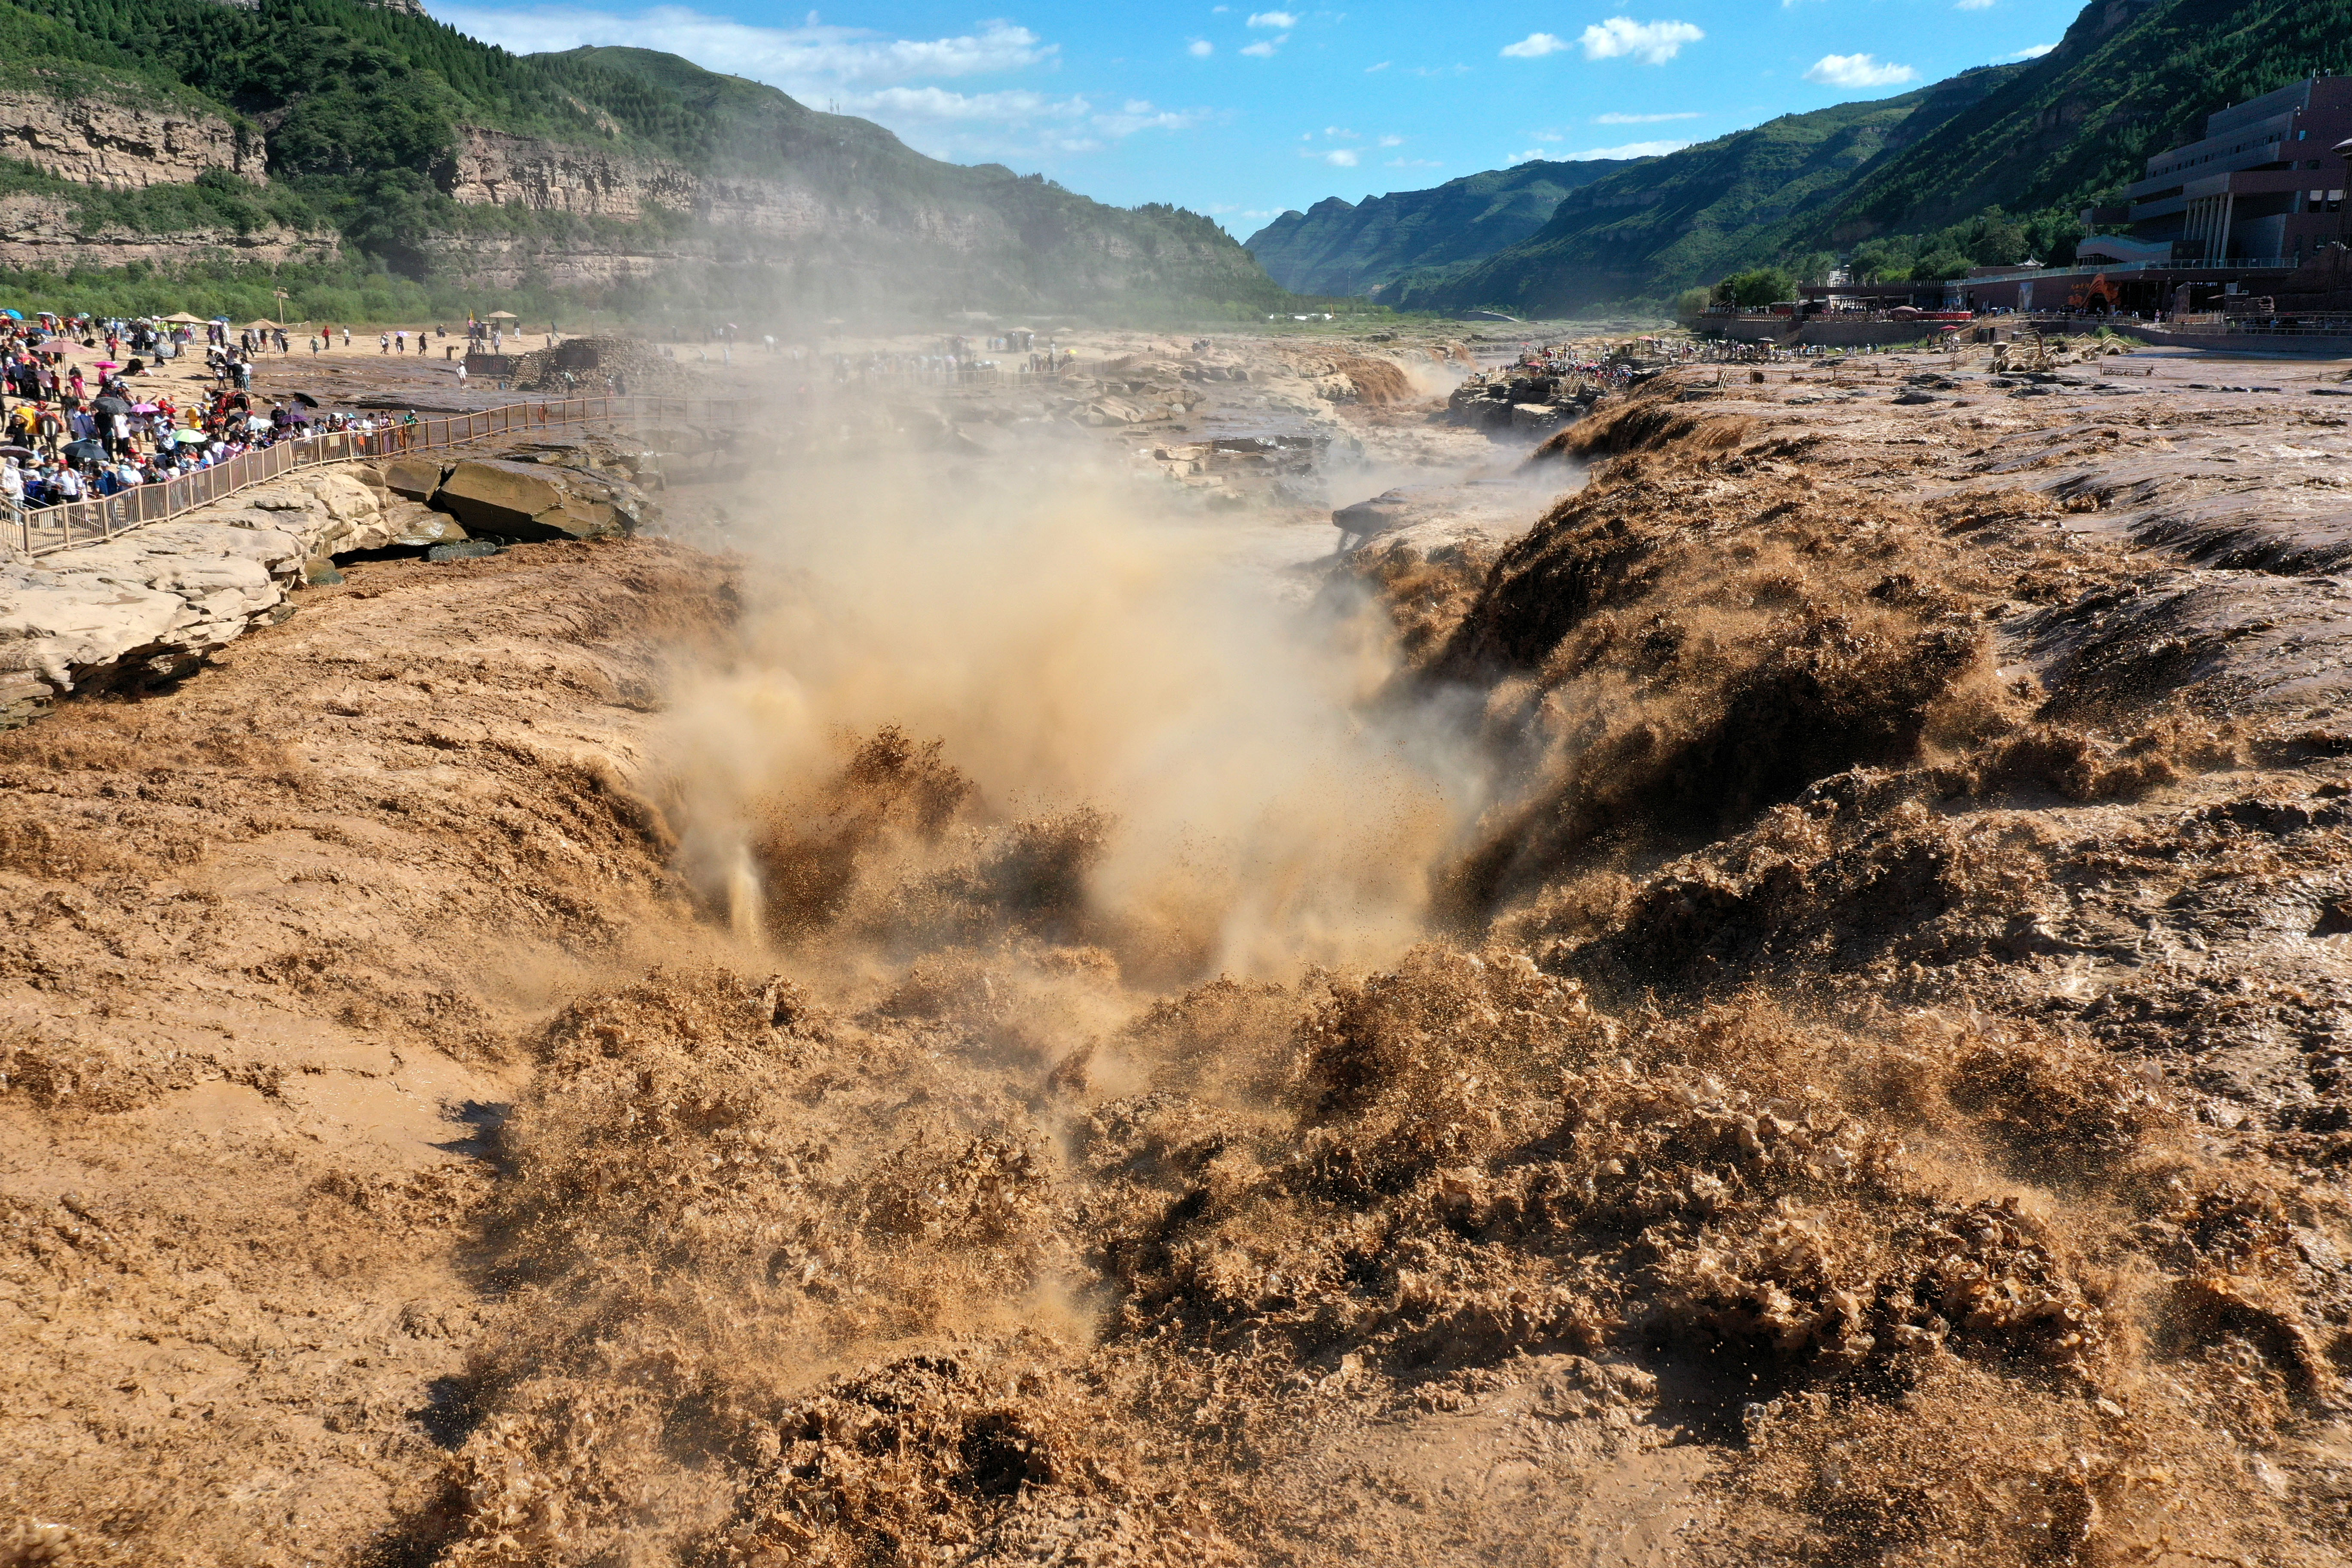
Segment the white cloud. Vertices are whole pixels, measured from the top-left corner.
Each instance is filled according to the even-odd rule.
[[[1471,68],[1458,63],[1449,67],[1420,67],[1411,68],[1414,75],[1424,78],[1432,78],[1468,74]]]
[[[1955,9],[1969,11],[1990,9],[1997,0],[1955,0]]]
[[[1519,42],[1505,46],[1500,51],[1502,57],[1517,58],[1538,58],[1570,47],[1568,43],[1556,36],[1542,32],[1536,32]]]
[[[1828,55],[1803,72],[1805,79],[1822,84],[1847,88],[1871,88],[1895,85],[1916,80],[1917,73],[1914,68],[1880,62],[1872,54],[1864,53],[1845,56]]]
[[[1555,148],[1534,148],[1512,155],[1507,162],[1512,164],[1533,161],[1628,160],[1659,156],[1684,149],[1693,143],[1681,140],[1657,140],[1566,153]]]
[[[1281,44],[1286,40],[1288,35],[1285,34],[1267,40],[1262,40],[1244,47],[1240,51],[1243,55],[1263,58],[1274,57]]]
[[[1662,155],[1681,150],[1694,143],[1686,140],[1654,140],[1629,143],[1614,147],[1588,149],[1567,156],[1576,160],[1610,159],[1637,159]]]
[[[843,98],[843,109],[892,126],[914,143],[961,157],[1024,156],[1098,151],[1112,142],[1149,131],[1176,132],[1198,125],[1205,117],[1202,111],[1160,110],[1146,100],[1127,100],[1115,109],[1098,108],[1084,95],[1055,97],[1023,89],[969,94],[932,86],[888,88]]]
[[[1622,16],[1587,27],[1578,39],[1588,59],[1630,57],[1646,64],[1662,65],[1675,58],[1685,45],[1699,42],[1706,36],[1697,26],[1679,21],[1635,22]]]
[[[844,88],[876,87],[927,78],[951,78],[1054,64],[1058,48],[1027,29],[1003,21],[988,22],[971,35],[927,40],[896,38],[864,29],[810,22],[798,27],[757,26],[675,5],[656,5],[631,15],[556,4],[525,10],[491,9],[461,4],[434,4],[433,16],[460,30],[518,53],[569,49],[583,45],[621,45],[667,50],[706,66],[770,83],[801,98]]]
[[[1352,149],[1342,148],[1318,153],[1312,150],[1302,149],[1301,155],[1318,160],[1334,167],[1351,168],[1359,166],[1360,160],[1359,153]]]
[[[1705,117],[1702,111],[1688,111],[1645,113],[1629,113],[1612,111],[1594,116],[1591,123],[1606,125],[1627,125],[1656,123]]]
[[[1110,136],[1123,138],[1148,130],[1176,131],[1189,129],[1201,121],[1202,115],[1197,111],[1160,110],[1147,100],[1125,100],[1118,110],[1093,113],[1088,118],[1094,128]]]
[[[1361,140],[1360,134],[1349,129],[1334,126],[1327,126],[1322,133],[1327,138]]]
[[[1382,61],[1365,68],[1365,74],[1372,74],[1387,70],[1391,68],[1391,62]]]
[[[1060,67],[1059,47],[1009,21],[984,22],[964,36],[929,39],[898,38],[867,29],[824,25],[813,12],[800,26],[761,27],[667,4],[624,13],[561,3],[504,11],[459,0],[429,0],[436,18],[520,54],[607,44],[663,48],[715,69],[767,82],[806,102],[837,102],[843,111],[875,119],[933,156],[966,161],[1031,158],[1097,150],[1120,139],[1152,131],[1181,131],[1204,120],[1202,111],[1162,110],[1138,99],[1109,109],[1081,94],[1049,94],[1025,89],[968,92],[935,84],[987,74]]]
[[[1091,113],[1092,106],[1083,96],[1055,99],[1026,89],[966,94],[933,86],[887,88],[861,97],[855,104],[862,111],[880,111],[897,119],[945,123],[975,121],[1029,123],[1040,121],[1082,121]]]
[[[1214,53],[1214,45],[1206,39],[1194,39],[1188,46],[1188,53],[1196,58],[1208,58]]]
[[[1383,148],[1391,148],[1402,145],[1405,138],[1393,134],[1383,134],[1377,139],[1377,145]]]
[[[2018,61],[2040,58],[2051,53],[2058,46],[2053,43],[2029,47],[2002,58],[2009,61]]]
[[[1442,167],[1444,163],[1435,160],[1415,160],[1400,157],[1389,161],[1385,166],[1401,169],[1431,169]]]
[[[1297,17],[1293,14],[1282,11],[1271,11],[1250,15],[1245,25],[1252,28],[1273,30],[1288,30],[1297,26]]]

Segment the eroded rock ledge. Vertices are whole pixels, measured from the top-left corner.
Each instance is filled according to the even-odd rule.
[[[292,596],[306,581],[332,581],[334,557],[394,548],[489,552],[504,542],[598,538],[634,531],[656,513],[625,458],[592,441],[535,444],[490,457],[449,453],[306,471],[247,491],[180,520],[31,561],[0,559],[0,729],[28,722],[70,691],[116,686],[145,686],[182,679],[244,631],[293,614]]]
[[[208,168],[225,169],[258,184],[264,177],[265,152],[259,136],[242,136],[228,118],[168,101],[107,95],[57,96],[18,89],[0,89],[0,154],[76,182],[102,186],[135,187],[191,182]]]

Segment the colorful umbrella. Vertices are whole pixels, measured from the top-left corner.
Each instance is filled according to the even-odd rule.
[[[173,439],[180,445],[196,445],[207,443],[212,438],[204,433],[196,430],[183,428],[173,432]]]

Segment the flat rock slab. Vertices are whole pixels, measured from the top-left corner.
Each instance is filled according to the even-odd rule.
[[[433,506],[456,516],[470,534],[520,541],[595,538],[622,531],[623,521],[613,489],[571,470],[501,459],[471,459],[457,464],[434,495]]]
[[[295,531],[201,521],[185,521],[146,528],[96,546],[60,552],[37,563],[0,564],[0,677],[32,678],[54,692],[69,691],[97,672],[133,664],[156,677],[183,673],[207,654],[278,612],[312,552]]]

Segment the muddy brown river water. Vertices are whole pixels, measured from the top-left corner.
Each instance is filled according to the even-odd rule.
[[[1249,379],[1186,380],[1187,351],[1138,338],[1086,345],[1121,399],[1206,394],[1133,426],[1018,388],[856,428],[737,487],[673,491],[668,538],[522,547],[475,562],[365,562],[168,692],[74,703],[0,741],[1,1563],[2337,1563],[2352,1553],[2349,1018],[2352,757],[2341,581],[2352,433],[2319,368],[2138,357],[2005,379],[1947,359],[1663,374],[1536,456],[1442,421],[1448,345],[1220,340],[1207,357]],[[1324,442],[1311,474],[1196,472],[1155,452],[1278,419]],[[1394,489],[1397,525],[1339,558],[1328,510]]]

